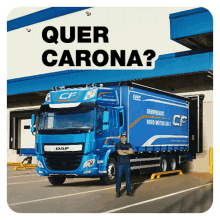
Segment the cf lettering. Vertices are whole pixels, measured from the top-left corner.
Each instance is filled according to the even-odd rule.
[[[64,93],[60,95],[59,99],[65,99],[63,100],[69,99],[74,96],[75,96],[77,92],[74,92],[70,93]]]
[[[176,126],[183,126],[181,125],[186,123],[187,116],[181,115],[183,116],[179,115],[174,115],[173,120],[173,125]]]
[[[183,115],[181,118],[180,122],[180,126],[183,126],[181,125],[186,123],[186,121],[187,117]]]
[[[69,95],[69,93],[64,93],[60,95],[59,99],[67,99],[69,97],[65,95]]]
[[[77,92],[73,92],[69,94],[68,99],[69,99],[77,94],[75,93]]]

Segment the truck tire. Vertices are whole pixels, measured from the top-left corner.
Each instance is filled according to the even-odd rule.
[[[168,163],[167,156],[165,155],[161,155],[160,168],[160,172],[166,172],[168,169]]]
[[[117,175],[116,177],[117,171],[117,164],[115,159],[110,157],[108,161],[107,170],[107,175],[105,176],[100,177],[100,179],[103,185],[108,185],[116,183],[116,181]]]
[[[49,182],[53,185],[61,185],[65,182],[66,178],[67,177],[48,177]]]
[[[175,171],[177,168],[177,161],[175,156],[173,155],[171,155],[169,159],[168,166],[168,170],[173,171]]]

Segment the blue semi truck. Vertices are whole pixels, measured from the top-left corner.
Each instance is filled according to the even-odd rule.
[[[186,98],[130,82],[105,85],[101,84],[97,86],[92,85],[83,87],[57,87],[48,93],[41,107],[37,117],[33,113],[31,132],[36,135],[36,141],[35,148],[37,156],[37,174],[41,176],[48,176],[50,183],[55,185],[64,183],[66,178],[85,177],[100,177],[103,184],[108,184],[115,183],[116,179],[116,159],[115,144],[119,142],[121,134],[126,133],[128,138],[128,142],[132,145],[135,154],[131,156],[131,171],[137,174],[142,170],[148,169],[152,172],[174,170],[182,163],[186,162],[189,149],[189,100]]]

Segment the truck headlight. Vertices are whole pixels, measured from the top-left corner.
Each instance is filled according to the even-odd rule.
[[[51,95],[52,94],[48,93],[45,98],[46,103],[47,102],[51,102]]]
[[[90,167],[94,165],[95,159],[92,159],[88,160],[84,163],[83,168],[85,168]]]
[[[41,161],[38,160],[37,165],[39,168],[44,168],[43,163],[42,165]]]
[[[90,99],[94,97],[96,93],[96,91],[95,90],[91,90],[87,92],[84,98],[84,100]]]

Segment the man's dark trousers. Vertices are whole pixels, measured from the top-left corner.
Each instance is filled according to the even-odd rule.
[[[131,189],[130,176],[130,163],[117,163],[117,177],[116,188],[116,192],[119,193],[120,191],[121,185],[121,181],[123,174],[123,172],[125,172],[126,184],[127,192],[130,193],[131,193]]]

